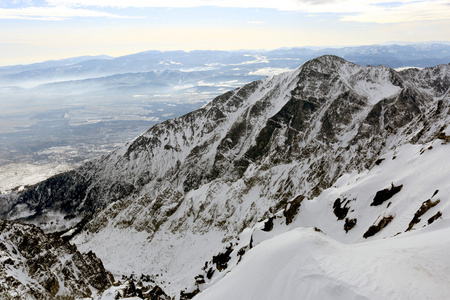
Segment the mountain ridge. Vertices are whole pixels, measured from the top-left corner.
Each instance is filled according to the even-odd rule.
[[[313,200],[345,173],[357,170],[361,172],[374,166],[379,157],[403,144],[430,142],[442,133],[448,120],[450,78],[448,65],[398,72],[386,67],[363,67],[334,56],[327,55],[309,61],[294,71],[253,82],[216,98],[201,109],[179,118],[157,124],[135,140],[116,150],[73,171],[55,176],[22,192],[7,212],[7,218],[36,223],[47,231],[70,229],[86,217],[86,221],[73,238],[73,242],[82,250],[94,250],[114,274],[164,272],[163,277],[173,283],[167,287],[173,293],[187,285],[187,278],[192,278],[201,263],[214,255],[220,245],[236,241],[236,233],[281,210],[299,195]],[[119,259],[132,248],[135,258]],[[108,243],[116,245],[114,252],[109,249]]]
[[[331,54],[339,56],[359,64],[366,64],[377,65],[382,64],[389,65],[393,68],[414,66],[423,67],[434,65],[447,61],[449,57],[448,52],[449,46],[441,43],[428,43],[424,44],[404,45],[372,45],[348,47],[311,49],[294,47],[289,49],[259,50],[243,50],[231,51],[209,50],[179,51],[163,51],[151,50],[117,57],[97,56],[78,57],[70,58],[57,61],[50,61],[26,65],[0,67],[1,80],[14,84],[29,80],[40,83],[39,76],[44,75],[47,83],[51,77],[61,82],[61,78],[72,79],[78,79],[124,73],[146,72],[156,70],[178,70],[182,64],[185,69],[202,67],[214,67],[230,65],[238,65],[244,63],[248,60],[248,56],[257,55],[265,56],[269,59],[277,60],[283,58],[300,59],[300,63],[322,55]],[[296,67],[287,61],[275,63],[276,67]],[[260,65],[267,64],[267,60],[258,61]],[[252,63],[258,63],[257,59]]]

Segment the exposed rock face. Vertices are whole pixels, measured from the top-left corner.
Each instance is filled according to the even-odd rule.
[[[403,185],[396,186],[392,183],[390,188],[388,188],[378,191],[374,198],[372,204],[371,202],[371,206],[375,206],[380,205],[386,201],[390,199],[396,194],[402,190]]]
[[[111,286],[113,279],[112,275],[106,271],[100,259],[93,253],[81,254],[74,245],[67,243],[55,235],[47,235],[34,225],[24,225],[7,221],[0,221],[0,298],[43,299],[56,299],[70,296],[81,298],[91,296],[94,290],[91,288],[101,291]]]
[[[296,197],[286,205],[286,207],[283,213],[283,214],[286,218],[286,225],[289,225],[292,221],[298,212],[299,209],[301,205],[301,202],[306,198],[302,195],[299,195]]]
[[[428,210],[437,205],[440,201],[439,199],[432,201],[431,199],[427,199],[429,200],[424,201],[420,207],[414,215],[413,219],[411,221],[408,225],[408,228],[405,230],[407,231],[411,230],[414,226],[416,224],[420,222],[420,217],[425,214]],[[434,220],[430,222],[427,223],[432,223]]]
[[[386,67],[361,67],[334,56],[323,56],[306,63],[295,71],[257,81],[218,97],[201,109],[181,117],[158,124],[132,142],[107,155],[70,172],[61,174],[29,188],[18,196],[17,201],[7,213],[8,218],[35,223],[50,231],[72,226],[84,217],[90,220],[74,240],[83,250],[94,249],[114,272],[162,272],[170,269],[167,279],[182,285],[184,276],[193,277],[192,267],[217,252],[217,243],[226,242],[234,235],[271,212],[281,209],[298,194],[313,199],[345,172],[364,169],[374,165],[380,155],[402,143],[430,141],[443,129],[449,116],[449,97],[447,92],[450,85],[449,66],[445,65],[419,70],[395,71]],[[171,267],[178,248],[183,248],[188,256],[192,244],[201,245],[202,253],[192,250],[193,260],[180,262],[180,270]],[[130,262],[120,258],[132,248],[135,258]],[[114,252],[105,241],[115,244]]]
[[[374,235],[380,231],[385,227],[392,221],[394,217],[393,216],[389,216],[387,217],[383,217],[377,225],[374,225],[370,226],[368,230],[364,233],[363,237],[366,238],[370,237]]]

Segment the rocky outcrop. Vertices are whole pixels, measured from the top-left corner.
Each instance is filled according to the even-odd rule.
[[[390,199],[396,194],[401,191],[401,190],[403,187],[403,185],[396,186],[392,183],[390,188],[388,188],[378,191],[375,196],[372,203],[369,205],[373,206],[377,206],[380,205],[386,201]]]
[[[420,207],[416,212],[414,215],[413,219],[411,221],[408,225],[408,228],[404,231],[408,231],[411,230],[414,226],[415,224],[419,223],[421,219],[419,218],[421,217],[430,209],[439,204],[440,200],[438,199],[434,201],[430,200],[432,199],[427,199],[429,200],[424,201]],[[427,222],[430,224],[435,220]]]
[[[367,239],[367,238],[372,236],[378,233],[379,232],[389,224],[394,218],[394,217],[390,215],[391,216],[385,217],[384,217],[380,220],[378,224],[370,226],[366,232],[364,233],[363,237]]]
[[[47,235],[34,225],[24,225],[8,221],[0,221],[0,298],[17,297],[24,299],[64,299],[64,297],[74,297],[81,298],[91,296],[98,291],[104,290],[111,286],[113,279],[112,275],[105,269],[100,259],[92,252],[84,254],[80,253],[75,246],[65,242],[56,235]]]

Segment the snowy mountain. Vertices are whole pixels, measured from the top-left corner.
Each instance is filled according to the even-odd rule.
[[[383,283],[359,282],[355,276],[364,266],[355,259],[345,273],[338,271],[353,257],[366,252],[372,243],[377,250],[371,252],[370,262],[394,260],[396,256],[383,251],[404,251],[413,257],[423,246],[409,247],[422,236],[412,230],[436,221],[429,228],[446,224],[447,199],[445,158],[448,151],[442,140],[448,140],[450,65],[397,72],[385,66],[360,66],[335,56],[327,55],[308,61],[296,70],[254,82],[219,96],[198,111],[156,125],[133,141],[72,171],[60,174],[9,197],[1,212],[5,218],[35,224],[47,232],[68,230],[65,235],[82,251],[93,251],[101,258],[107,269],[116,275],[160,274],[158,283],[168,294],[177,295],[183,288],[182,298],[189,298],[208,287],[199,299],[230,299],[222,293],[233,285],[240,298],[261,299],[253,288],[246,290],[242,273],[262,274],[249,283],[257,285],[264,280],[290,280],[279,273],[285,270],[312,288],[305,297],[312,299],[324,290],[352,297],[401,296],[406,287],[394,293]],[[441,251],[449,239],[439,239],[440,231],[434,230],[424,241],[439,242],[436,249],[425,253],[444,255],[443,268],[432,268],[441,275],[450,262]],[[290,256],[294,265],[312,264],[297,272],[282,266]],[[344,251],[350,252],[333,262],[325,253]],[[265,269],[251,269],[272,257],[277,258]],[[387,268],[369,272],[376,279],[392,269]],[[293,250],[304,244],[306,256],[302,258]],[[383,240],[406,230],[390,243]],[[313,226],[323,233],[297,228]],[[380,289],[379,293],[367,293],[371,288]],[[435,295],[448,292],[441,288]],[[401,270],[411,272],[414,266]],[[295,294],[283,294],[288,299]],[[427,269],[427,264],[416,267]]]

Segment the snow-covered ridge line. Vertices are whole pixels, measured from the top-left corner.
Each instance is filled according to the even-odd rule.
[[[347,299],[359,296],[364,299],[384,298],[413,299],[433,298],[442,299],[450,292],[446,272],[450,266],[450,256],[445,250],[450,242],[450,184],[447,179],[450,174],[450,163],[448,159],[449,144],[442,138],[423,145],[406,144],[380,157],[379,162],[370,169],[360,173],[345,174],[319,196],[313,199],[298,197],[283,210],[247,229],[240,235],[235,244],[230,244],[205,265],[204,272],[196,277],[196,283],[184,294],[201,292],[196,299],[272,299],[276,296],[285,299],[297,299],[300,291],[304,299]],[[381,205],[371,205],[379,193],[394,184],[403,187]],[[393,220],[371,236],[365,237],[366,233],[385,216],[390,216]],[[294,215],[288,213],[294,205]],[[403,274],[399,282],[398,274]],[[339,290],[337,294],[331,290]]]
[[[420,235],[388,240],[377,240],[369,243],[355,244],[342,244],[310,228],[298,228],[279,235],[262,243],[250,251],[237,267],[212,287],[197,295],[194,299],[203,300],[213,299],[217,300],[228,299],[284,299],[289,300],[298,299],[299,295],[303,299],[424,299],[445,299],[449,292],[449,282],[446,273],[448,269],[450,258],[446,250],[450,245],[448,230],[439,230]]]

